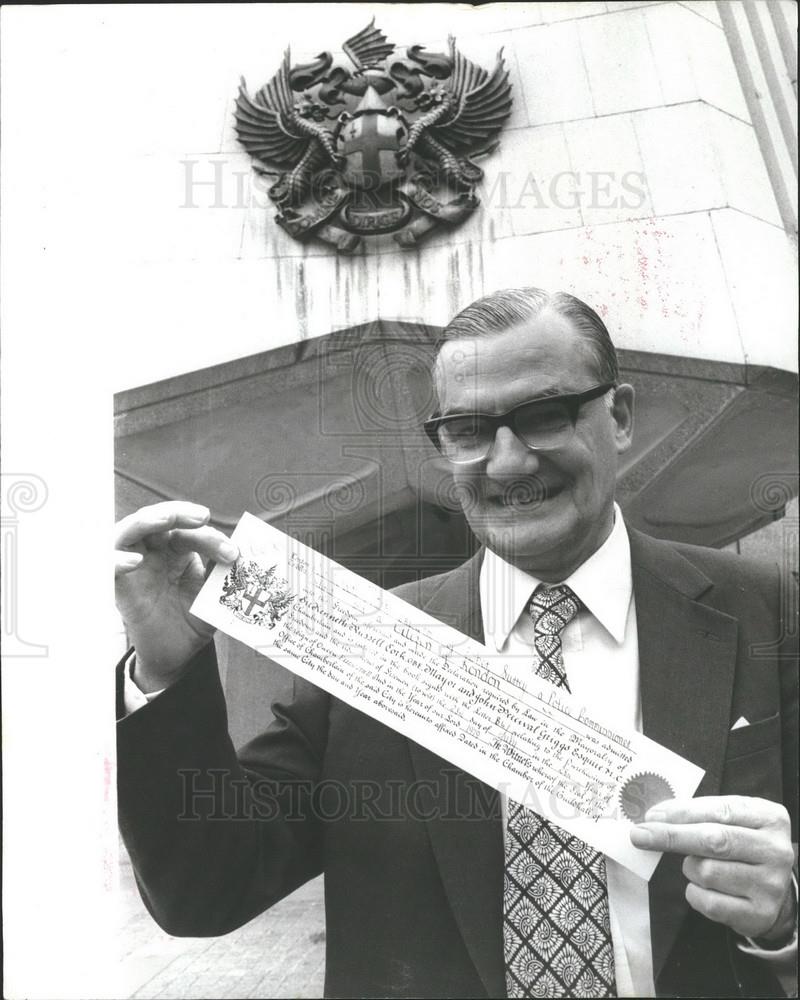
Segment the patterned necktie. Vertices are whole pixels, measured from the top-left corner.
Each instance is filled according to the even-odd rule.
[[[508,997],[614,997],[616,993],[604,855],[523,806],[509,799],[505,851],[504,900],[504,945]],[[581,607],[579,600],[567,586],[550,587],[538,586],[528,607],[535,631],[534,646],[539,658],[538,675],[569,690],[563,663],[561,633]]]

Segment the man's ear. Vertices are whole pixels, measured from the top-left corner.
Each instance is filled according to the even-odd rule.
[[[616,387],[611,413],[615,424],[614,434],[616,442],[618,454],[622,454],[630,448],[633,438],[634,414],[634,403],[635,391],[631,384],[623,383]]]

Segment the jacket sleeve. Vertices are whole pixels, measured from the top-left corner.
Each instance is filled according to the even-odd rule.
[[[797,770],[798,735],[798,595],[797,584],[792,575],[778,566],[768,572],[762,569],[763,582],[756,595],[764,600],[764,617],[770,621],[773,640],[751,645],[748,651],[756,657],[771,653],[778,676],[781,743],[783,804],[789,813],[792,840],[796,846],[798,839],[798,793]],[[742,939],[731,931],[728,935],[730,957],[742,996],[780,995],[776,987],[769,989],[767,977],[774,977],[786,996],[796,995],[797,966],[797,933],[795,928],[794,938],[785,946],[770,952],[749,939]],[[793,891],[797,897],[797,861],[794,862]],[[757,596],[750,590],[751,597]]]
[[[274,721],[265,733],[236,754],[227,731],[227,713],[212,642],[195,656],[180,679],[146,706],[117,722],[119,826],[135,871],[141,895],[152,916],[165,931],[176,936],[211,936],[230,932],[288,894],[322,870],[322,830],[314,815],[312,793],[321,772],[327,736],[328,696],[317,688],[296,679],[292,703],[273,705]]]

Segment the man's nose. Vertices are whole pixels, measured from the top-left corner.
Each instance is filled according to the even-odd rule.
[[[514,433],[510,427],[501,426],[496,431],[495,438],[486,465],[486,473],[489,477],[499,479],[508,478],[518,475],[523,472],[527,475],[537,472],[539,465],[539,459],[535,452],[528,448]]]

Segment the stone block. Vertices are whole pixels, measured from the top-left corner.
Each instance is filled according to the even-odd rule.
[[[697,102],[639,112],[633,115],[634,125],[639,142],[654,212],[660,216],[688,211],[731,206],[779,225],[779,214],[759,146],[751,126],[701,102]]]
[[[643,12],[654,63],[660,82],[665,105],[700,99],[745,121],[749,121],[749,114],[724,30],[678,3],[666,3],[649,8]]]
[[[115,259],[129,263],[209,259],[229,261],[239,257],[247,203],[237,193],[237,173],[246,179],[249,167],[243,156],[235,154],[218,155],[177,153],[160,153],[119,159],[115,165],[114,182],[115,193],[104,222],[115,230]],[[94,218],[100,220],[99,212]]]
[[[797,304],[796,251],[782,229],[739,212],[728,209],[711,213],[713,227],[745,356],[748,363],[776,367],[796,372],[798,368],[797,355]]]
[[[705,107],[698,102],[637,112],[632,117],[640,148],[654,213],[659,216],[718,207],[726,204],[726,197],[712,143],[707,132],[708,120]]]
[[[500,242],[483,261],[486,289],[531,284],[554,290],[568,290],[591,304],[602,315],[617,346],[622,348],[742,363],[741,345],[716,242],[707,213],[698,213],[669,219],[641,220],[517,238]]]
[[[595,113],[579,42],[578,21],[566,21],[519,30],[513,35],[529,123],[534,126],[563,121],[592,117]]]
[[[681,0],[681,5],[703,18],[716,25],[721,26],[721,21],[715,0]]]
[[[777,226],[781,225],[780,214],[755,131],[751,125],[707,107],[706,119],[709,124],[708,130],[722,182],[727,198],[728,205]]]
[[[584,224],[595,225],[651,216],[653,211],[646,185],[644,168],[631,116],[626,113],[580,122],[565,123],[564,127],[572,165],[579,179],[581,195],[581,210]]]
[[[541,20],[546,23],[582,18],[605,14],[607,10],[607,4],[603,2],[589,2],[589,0],[575,0],[575,2],[546,2],[541,4]]]
[[[645,19],[648,9],[635,9],[620,12],[603,17],[585,18],[577,22],[581,47],[596,115],[602,115],[663,105],[663,96],[649,43]]]
[[[651,6],[655,5],[660,0],[621,0],[621,2],[615,2],[611,0],[605,4],[609,13]]]
[[[498,190],[499,185],[495,185],[493,196],[489,200],[489,209],[492,213],[497,205],[505,204],[505,212],[514,235],[560,230],[581,225],[579,197],[563,127],[559,125],[547,125],[512,134],[502,150],[501,163],[504,172],[505,190]]]

